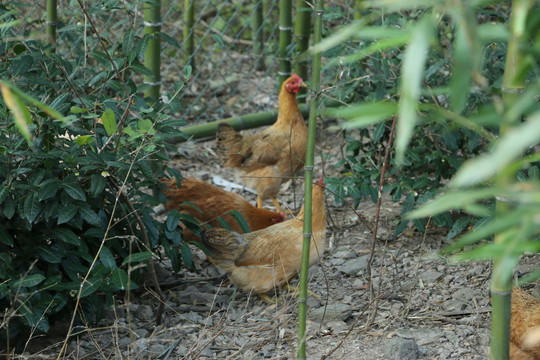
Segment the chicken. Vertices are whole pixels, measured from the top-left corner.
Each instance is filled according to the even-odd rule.
[[[214,229],[206,230],[201,233],[202,242],[209,251],[209,255],[218,266],[228,273],[230,281],[242,290],[259,294],[263,294],[277,287],[283,286],[300,271],[303,240],[303,223],[304,207],[295,218],[266,228],[243,235],[223,229]],[[312,234],[309,261],[309,266],[318,262],[322,255],[325,247],[326,221],[324,194],[324,186],[321,179],[318,185],[314,185],[312,192]]]
[[[510,336],[510,360],[540,360],[540,300],[536,299],[517,286],[512,293],[511,315]]]
[[[277,120],[273,125],[260,132],[254,134],[242,135],[226,123],[220,123],[217,128],[216,139],[218,152],[224,161],[225,166],[240,169],[242,181],[248,186],[256,190],[258,195],[257,207],[262,207],[262,203],[265,199],[270,198],[279,212],[283,212],[275,197],[279,191],[281,183],[291,177],[301,169],[305,160],[307,137],[307,128],[297,104],[296,94],[304,84],[302,79],[298,75],[294,74],[282,84],[279,96],[279,111]]]
[[[220,189],[203,181],[192,178],[186,178],[180,182],[182,186],[179,189],[176,184],[176,179],[160,179],[168,187],[164,193],[167,199],[166,208],[169,210],[175,209],[182,213],[190,214],[198,220],[205,228],[212,227],[221,227],[217,217],[220,217],[226,221],[231,229],[237,232],[242,232],[241,227],[231,213],[232,209],[238,211],[244,218],[251,231],[263,229],[271,225],[285,220],[285,214],[259,208],[252,205],[240,195]],[[197,236],[186,228],[183,232],[185,240],[190,242],[199,240]]]

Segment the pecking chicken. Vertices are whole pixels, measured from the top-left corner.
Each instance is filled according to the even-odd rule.
[[[296,217],[264,229],[241,235],[224,229],[214,229],[206,230],[201,233],[202,242],[209,251],[214,263],[227,272],[232,283],[248,293],[252,291],[258,294],[263,294],[273,289],[284,285],[300,271],[303,240],[303,221],[304,207]],[[313,185],[312,196],[312,235],[309,262],[310,266],[318,262],[322,255],[325,247],[326,221],[324,194],[324,186],[321,179],[318,185]]]
[[[279,111],[277,120],[273,125],[260,132],[254,134],[242,135],[226,123],[220,123],[217,128],[216,139],[218,152],[223,159],[226,167],[236,168],[240,169],[243,183],[256,190],[258,195],[257,207],[262,207],[263,200],[270,198],[279,212],[283,212],[275,197],[279,191],[281,183],[302,169],[305,160],[307,137],[307,129],[296,101],[296,94],[304,84],[302,79],[298,75],[294,74],[282,84],[279,96]]]
[[[510,360],[540,360],[540,300],[536,299],[520,288],[515,286],[512,293],[511,315],[510,336]]]
[[[232,209],[238,211],[244,218],[251,231],[263,229],[269,226],[285,220],[285,214],[255,207],[242,197],[241,195],[226,191],[200,180],[192,178],[186,178],[181,181],[181,186],[179,189],[176,184],[176,179],[163,179],[160,181],[168,187],[164,193],[167,199],[166,208],[169,210],[175,209],[182,213],[188,213],[195,217],[205,228],[212,227],[221,227],[217,217],[220,217],[227,222],[232,230],[238,232],[242,232],[241,227],[231,214]],[[198,237],[192,232],[187,229],[183,230],[184,238],[188,241],[197,241]]]

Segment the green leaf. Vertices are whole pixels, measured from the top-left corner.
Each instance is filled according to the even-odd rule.
[[[39,185],[39,190],[38,195],[40,201],[46,200],[54,197],[60,188],[58,179],[52,178],[46,180]]]
[[[42,208],[39,199],[39,195],[35,192],[30,192],[32,193],[28,194],[24,202],[24,215],[29,222],[32,223],[34,222],[39,214]]]
[[[79,204],[78,209],[79,213],[83,219],[84,220],[88,223],[92,225],[100,225],[101,221],[101,220],[97,214],[91,207],[91,206],[86,203],[81,203],[83,204]]]
[[[7,231],[3,225],[0,225],[0,243],[4,244],[8,246],[12,246],[14,245],[14,241],[12,237]]]
[[[77,107],[79,106],[73,106],[70,108],[70,112],[76,114],[77,114],[89,111],[88,109]]]
[[[366,127],[385,120],[395,115],[397,111],[397,104],[390,102],[377,102],[375,103],[368,103],[358,104],[351,106],[332,109],[332,108],[326,110],[325,114],[349,119],[351,120],[343,125],[344,128],[351,128]]]
[[[63,206],[59,207],[58,212],[58,216],[57,223],[58,225],[69,222],[77,213],[77,207],[72,204],[64,204]]]
[[[86,281],[83,286],[81,293],[81,297],[85,297],[90,295],[99,290],[102,284],[103,284],[104,278],[101,276],[94,276]]]
[[[425,15],[418,23],[413,31],[411,41],[405,51],[402,68],[401,75],[399,111],[398,120],[396,128],[396,162],[399,164],[403,163],[405,151],[410,141],[415,126],[417,121],[418,101],[424,76],[424,69],[430,42],[432,38],[433,28],[433,18],[429,15]]]
[[[450,85],[450,102],[452,111],[459,114],[464,110],[472,82],[472,71],[473,63],[470,50],[467,43],[468,39],[463,29],[460,28],[457,33],[455,46],[454,59],[454,68],[452,74]]]
[[[6,105],[10,109],[15,119],[15,123],[20,132],[24,137],[29,144],[31,141],[30,131],[28,125],[32,123],[31,115],[27,108],[18,94],[14,92],[12,88],[4,81],[0,81],[0,89]]]
[[[530,147],[537,144],[540,139],[540,112],[535,112],[528,118],[526,122],[510,130],[496,142],[490,153],[465,162],[451,181],[450,186],[457,187],[470,186],[481,182],[500,172]]]
[[[464,216],[455,221],[452,227],[448,233],[447,236],[447,240],[451,240],[452,239],[456,236],[463,231],[470,221],[469,217]]]
[[[142,252],[138,253],[135,253],[131,254],[126,258],[122,261],[122,266],[133,263],[141,262],[145,261],[149,259],[153,256],[152,252]]]
[[[151,134],[155,133],[155,129],[153,128],[153,124],[151,120],[147,119],[139,119],[138,122],[138,126],[140,131],[144,133],[151,133]]]
[[[76,137],[75,142],[79,145],[85,145],[92,144],[94,141],[94,137],[91,135],[81,135]]]
[[[103,246],[100,252],[99,257],[104,266],[111,270],[117,268],[116,262],[114,256],[107,246]]]
[[[118,268],[114,270],[113,271],[110,278],[112,283],[119,289],[121,290],[125,290],[127,289],[128,281],[128,276],[124,269]]]
[[[236,210],[231,210],[230,212],[241,228],[244,233],[249,233],[250,231],[249,226],[243,216]]]
[[[75,200],[86,201],[86,197],[84,192],[81,188],[76,185],[72,183],[65,182],[61,184],[64,190],[69,196]]]
[[[104,127],[108,136],[112,136],[111,135],[116,133],[117,131],[117,125],[114,112],[111,108],[107,108],[104,112],[101,119]]]
[[[90,192],[91,196],[96,198],[100,196],[105,188],[107,181],[106,177],[100,174],[92,174],[90,180]]]
[[[193,261],[193,257],[191,249],[187,243],[183,242],[180,248],[182,260],[185,265],[188,269],[193,269],[194,267]]]
[[[80,246],[81,242],[81,241],[77,235],[71,230],[63,227],[58,227],[52,230],[52,236],[57,239],[66,243],[71,244],[78,246]]]
[[[446,253],[461,249],[466,246],[470,245],[494,235],[514,226],[518,225],[527,211],[521,210],[520,211],[516,211],[501,217],[494,219],[480,227],[474,229],[458,239],[458,241],[444,249],[443,252]]]
[[[169,212],[166,221],[166,229],[171,232],[175,231],[179,231],[177,229],[179,221],[181,217],[179,212],[178,211],[174,209]]]
[[[0,189],[0,204],[2,204],[4,200],[5,200],[9,193],[9,187],[4,185]]]
[[[493,187],[480,189],[452,191],[448,192],[437,198],[427,203],[423,206],[413,211],[406,216],[411,219],[416,218],[422,218],[432,216],[451,209],[460,209],[479,200],[482,200],[492,198],[501,192],[499,189]]]
[[[46,279],[45,278],[42,274],[32,274],[34,275],[29,275],[22,278],[15,282],[13,285],[14,288],[23,287],[32,287],[37,285]]]

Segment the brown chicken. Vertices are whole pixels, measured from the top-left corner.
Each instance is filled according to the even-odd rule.
[[[226,191],[200,180],[192,178],[186,178],[180,182],[182,186],[179,189],[176,184],[176,179],[161,179],[161,183],[165,183],[168,189],[164,193],[167,199],[166,208],[169,210],[175,209],[182,213],[186,213],[190,214],[196,218],[198,222],[202,224],[204,228],[215,227],[221,227],[217,217],[220,217],[227,222],[231,229],[237,232],[243,232],[239,224],[231,213],[232,209],[238,211],[244,218],[251,231],[262,229],[285,220],[285,214],[263,209],[257,208],[252,205],[239,194]],[[186,228],[183,232],[186,241],[197,241],[198,237]]]
[[[511,317],[510,334],[510,360],[540,360],[540,301],[529,294],[517,286],[512,293]]]
[[[224,229],[214,229],[206,230],[201,233],[202,242],[209,251],[214,263],[227,272],[232,283],[247,292],[262,294],[273,289],[284,285],[293,277],[298,274],[300,269],[303,240],[303,223],[304,207],[296,217],[284,222],[273,225],[265,229],[241,235]],[[321,179],[318,185],[314,185],[312,192],[312,233],[309,262],[310,266],[318,262],[324,252],[326,228],[326,220],[324,196],[324,186]]]
[[[278,211],[283,212],[275,197],[279,191],[281,183],[291,177],[301,169],[305,160],[307,137],[307,128],[297,104],[296,94],[304,84],[302,79],[298,75],[294,74],[282,84],[279,96],[279,111],[277,120],[273,125],[260,132],[254,134],[242,135],[225,122],[218,125],[216,137],[218,152],[224,160],[226,167],[236,168],[240,169],[242,181],[248,186],[256,190],[258,195],[257,207],[262,207],[263,200],[270,198]]]

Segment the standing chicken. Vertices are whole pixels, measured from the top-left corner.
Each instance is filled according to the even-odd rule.
[[[262,294],[285,284],[293,277],[298,274],[300,269],[303,240],[303,223],[304,207],[295,218],[258,231],[245,234],[240,234],[222,229],[214,229],[206,230],[201,233],[202,242],[209,251],[209,255],[217,265],[227,272],[232,283],[247,292]],[[323,254],[325,246],[326,222],[324,195],[324,186],[321,179],[318,185],[314,185],[312,192],[312,234],[309,261],[309,266],[317,263]]]
[[[284,214],[264,209],[256,208],[243,198],[241,195],[226,191],[200,180],[192,178],[186,178],[181,181],[181,188],[177,187],[175,179],[163,179],[160,181],[168,187],[164,193],[167,199],[166,208],[169,210],[175,209],[182,213],[192,214],[204,228],[221,226],[218,220],[219,217],[226,221],[231,229],[237,232],[242,232],[241,227],[231,213],[234,210],[238,211],[242,216],[249,227],[250,231],[262,229],[286,219]],[[183,230],[184,238],[188,241],[195,241],[199,239],[195,234],[187,229]]]
[[[225,162],[225,166],[240,169],[243,183],[256,190],[258,195],[257,207],[262,207],[263,200],[270,198],[279,212],[283,212],[275,197],[279,191],[281,183],[302,169],[305,160],[307,137],[307,129],[296,101],[296,94],[304,84],[302,79],[298,75],[294,74],[282,84],[279,96],[279,111],[277,120],[273,125],[258,133],[245,135],[239,133],[226,123],[222,123],[218,125],[216,137],[217,141],[217,149]]]
[[[510,338],[510,360],[540,360],[540,301],[529,294],[517,286],[512,292],[511,313]]]

